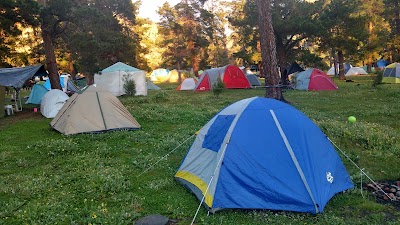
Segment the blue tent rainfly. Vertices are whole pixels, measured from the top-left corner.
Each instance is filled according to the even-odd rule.
[[[200,131],[175,175],[175,179],[191,191],[200,201],[204,200],[203,204],[211,213],[224,209],[263,209],[305,212],[314,214],[322,212],[327,203],[335,194],[353,187],[353,184],[340,158],[329,140],[318,127],[310,119],[297,109],[285,103],[273,99],[254,97],[239,101],[225,108],[211,119]]]

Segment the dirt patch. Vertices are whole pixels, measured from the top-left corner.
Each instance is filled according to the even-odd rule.
[[[399,210],[400,210],[400,180],[395,180],[397,181],[383,181],[375,183],[368,183],[363,185],[363,188],[371,193],[375,198],[378,203],[385,204],[390,204],[394,206]]]
[[[22,111],[16,112],[13,114],[9,116],[3,117],[5,118],[0,118],[0,128],[7,126],[11,124],[15,124],[18,121],[29,119],[39,119],[43,118],[43,117],[39,111],[35,113],[33,108],[24,108]]]

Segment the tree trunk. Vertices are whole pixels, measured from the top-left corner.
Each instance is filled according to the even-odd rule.
[[[182,82],[181,73],[181,68],[179,60],[177,63],[178,77],[178,82],[181,83]]]
[[[338,75],[337,70],[338,72],[338,61],[336,56],[336,52],[334,48],[332,51],[333,62],[334,76],[337,77]]]
[[[68,71],[71,76],[71,79],[75,81],[76,79],[76,72],[73,64],[74,62],[72,58],[71,53],[69,53],[68,56],[68,70],[70,71]]]
[[[189,42],[189,47],[191,58],[192,67],[194,71],[194,75],[197,77],[198,77],[199,65],[197,57],[198,52],[197,54],[194,44],[194,42],[195,41],[191,40]]]
[[[86,84],[89,85],[93,85],[94,83],[94,75],[92,74],[88,75],[85,75],[86,80]]]
[[[41,26],[43,42],[44,43],[44,47],[46,58],[47,69],[49,73],[49,77],[52,90],[53,89],[57,89],[62,90],[60,83],[60,79],[59,77],[58,70],[56,62],[56,57],[54,51],[53,41],[50,29],[47,25],[43,23]]]
[[[397,0],[398,1],[394,1],[394,9],[395,13],[394,11],[395,17],[395,25],[396,35],[400,35],[400,11],[399,7],[400,9],[399,1]]]
[[[367,72],[370,73],[372,72],[372,63],[373,65],[372,53],[369,53],[368,60],[367,68]],[[368,29],[369,31],[369,35],[368,42],[371,43],[372,41],[371,39],[373,31],[373,22],[371,21],[369,21],[369,25]]]
[[[345,76],[344,65],[344,58],[342,50],[338,50],[338,54],[339,66],[339,80],[346,80]]]
[[[282,91],[279,85],[280,79],[278,70],[277,57],[275,37],[273,28],[272,24],[271,5],[271,0],[257,0],[258,11],[259,13],[258,21],[259,25],[260,41],[262,61],[262,71],[265,78],[266,93],[265,97],[278,99],[279,100],[284,100],[282,95]]]
[[[278,62],[280,66],[279,69],[280,69],[281,79],[281,84],[284,85],[288,85],[288,74],[285,74],[285,70],[288,65],[287,58],[287,52],[286,52],[281,40],[277,40],[276,46],[278,58]]]

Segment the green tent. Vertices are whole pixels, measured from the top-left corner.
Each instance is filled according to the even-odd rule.
[[[385,67],[383,74],[383,77],[382,82],[389,83],[400,83],[400,63],[393,63]]]

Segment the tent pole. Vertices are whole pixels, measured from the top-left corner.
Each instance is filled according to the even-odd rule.
[[[22,102],[19,96],[20,92],[20,91],[14,88],[14,97],[15,111],[17,112],[22,111]]]
[[[211,177],[206,190],[203,195],[203,197],[201,201],[193,219],[191,223],[191,225],[193,225],[201,206],[205,199],[205,197],[208,191],[212,181],[213,180],[216,173],[221,164],[225,154],[227,147],[228,143],[229,144],[231,136],[232,133],[234,128],[233,128],[236,124],[241,115],[242,115],[244,108],[246,108],[248,104],[256,98],[254,96],[253,98],[242,106],[241,109],[238,114],[236,114],[234,119],[231,124],[224,139],[225,144],[221,154],[220,159],[219,159],[215,169]]]
[[[192,220],[191,225],[193,225],[201,207],[201,206],[205,200],[207,194],[213,180],[215,176],[217,170],[222,162],[222,160],[224,157],[225,152],[228,144],[228,142],[226,142],[222,153],[220,158],[212,175],[205,191],[198,207],[194,216]]]
[[[317,204],[313,194],[305,176],[305,175],[297,159],[289,142],[273,110],[269,110],[277,128],[283,140],[287,150],[290,155],[293,162],[296,168],[305,187],[314,205],[316,213],[320,212]]]

